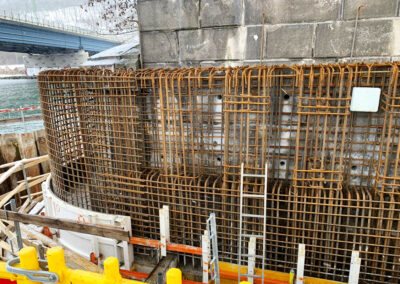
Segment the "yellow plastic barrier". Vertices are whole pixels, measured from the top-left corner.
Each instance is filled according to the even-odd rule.
[[[294,284],[294,278],[295,274],[293,269],[291,269],[289,276],[289,284]]]
[[[171,284],[182,283],[182,273],[180,269],[176,268],[172,268],[170,269],[169,269],[166,275],[166,284]]]
[[[100,274],[81,270],[70,269],[66,266],[63,248],[55,247],[47,250],[48,271],[57,275],[59,284],[139,284],[143,284],[143,282],[132,280],[123,279],[119,271],[119,263],[117,258],[113,257],[107,258],[104,263],[104,274]],[[20,268],[20,269],[40,271],[39,262],[37,256],[37,250],[33,247],[25,247],[19,253],[19,259],[20,263],[12,267]],[[5,262],[0,262],[0,279],[8,279],[12,281],[17,281],[18,284],[24,284],[39,283],[29,280],[26,276],[7,272]],[[182,284],[182,274],[180,270],[172,267],[167,273],[167,284]],[[55,283],[53,282],[43,281],[49,283]]]

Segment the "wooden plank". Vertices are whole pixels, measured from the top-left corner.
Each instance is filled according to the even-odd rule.
[[[36,147],[37,145],[38,154],[42,156],[48,154],[48,149],[46,141],[46,134],[44,129],[42,129],[34,132]],[[41,163],[41,167],[44,173],[50,172],[50,162],[48,161],[43,161],[45,162]]]
[[[15,237],[14,233],[9,230],[11,229],[8,229],[6,225],[2,224],[4,223],[0,221],[0,230],[8,237],[6,238],[13,239]],[[16,245],[16,242],[15,243]]]
[[[64,252],[66,263],[70,269],[80,269],[87,270],[93,272],[102,274],[103,270],[99,267],[93,263],[78,254],[67,248],[64,248]],[[23,224],[20,224],[22,232],[28,236],[28,238],[38,240],[43,244],[49,247],[63,247],[60,243],[56,241],[51,239],[44,235]]]
[[[43,194],[42,192],[34,192],[36,193],[31,193],[31,198],[35,198]],[[29,195],[24,195],[19,197],[21,198],[19,199],[28,199],[29,201],[28,197],[29,199]]]
[[[0,240],[0,248],[5,250],[9,252],[10,253],[12,253],[12,250],[10,244],[4,241]],[[14,248],[15,250],[17,249],[15,248]]]
[[[48,160],[49,159],[48,155],[43,155],[45,156],[33,157],[35,158],[24,159],[17,161],[12,162],[1,165],[0,164],[0,169],[2,168],[6,168],[11,167],[15,165],[20,162],[22,162],[25,166],[25,168],[36,165],[37,164]]]
[[[48,155],[44,155],[46,156],[35,157],[30,159],[22,159],[22,160],[6,164],[0,166],[0,168],[6,167],[13,164],[12,168],[7,171],[7,172],[0,177],[0,186],[2,182],[3,182],[13,174],[23,170],[22,169],[20,165],[23,164],[25,169],[26,169],[26,174],[32,176],[38,176],[40,172],[39,169],[39,164],[48,161],[49,159]],[[36,186],[30,186],[30,189],[32,193],[39,191],[41,191],[41,189],[39,185],[34,185]],[[13,169],[13,172],[7,175],[5,175],[5,174],[10,172],[11,169]]]
[[[27,178],[28,182],[33,181],[44,176],[48,175],[48,173],[47,173],[33,177],[28,176]],[[18,183],[17,184],[25,183],[25,180],[20,180],[16,182]]]
[[[21,163],[18,163],[16,164],[12,167],[7,170],[7,171],[0,175],[0,184],[1,184],[9,177],[13,174],[17,172],[22,169],[20,167]]]
[[[19,135],[21,134],[15,133],[10,133],[8,134],[0,135],[0,155],[4,163],[9,163],[13,162],[12,166],[14,165],[14,161],[18,161],[21,157],[20,158],[19,143]],[[7,181],[0,185],[0,192],[3,193],[7,192],[11,188],[15,188],[17,185],[17,176],[12,174]],[[4,171],[0,169],[0,173]]]
[[[23,183],[19,185],[11,191],[1,196],[0,197],[0,208],[1,208],[16,194],[26,189],[25,187],[25,183]],[[31,182],[29,182],[29,187],[31,187],[42,182],[46,180],[49,174],[47,174],[43,176],[42,177]]]
[[[146,283],[155,284],[157,284],[158,274],[158,273],[162,273],[162,275],[165,275],[170,268],[175,268],[177,265],[178,260],[178,256],[173,254],[169,254],[161,260],[154,268],[150,273],[147,279],[146,278]],[[163,283],[165,283],[165,279],[164,278],[162,284]],[[165,278],[164,276],[162,277]]]
[[[32,209],[36,206],[37,203],[42,201],[43,200],[43,196],[38,196],[40,197],[35,198],[28,206],[25,210],[24,212],[20,212],[23,213],[30,213]]]
[[[28,199],[26,199],[22,206],[19,208],[18,212],[22,213],[26,213],[25,211],[26,207],[30,204],[30,200]]]
[[[36,148],[35,138],[33,133],[21,133],[20,138],[21,141],[20,146],[20,150],[21,156],[25,159],[34,158],[38,157],[37,146]],[[24,163],[26,170],[27,175],[30,176],[35,176],[40,175],[40,172],[39,163],[36,164],[29,167],[27,163]],[[37,186],[33,188],[30,190],[33,192],[40,191],[40,186]]]
[[[54,218],[45,216],[33,215],[22,213],[4,210],[0,210],[0,219],[4,219],[8,220],[17,221],[24,223],[31,224],[70,231],[94,235],[109,238],[125,241],[129,241],[129,232],[122,229],[116,228],[111,228],[104,226],[100,225],[86,224],[70,220]]]

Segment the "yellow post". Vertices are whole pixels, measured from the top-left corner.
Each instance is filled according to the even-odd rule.
[[[240,284],[252,284],[250,282],[246,281],[241,281]]]
[[[292,269],[290,270],[289,279],[289,284],[294,284],[294,269]]]
[[[70,283],[68,280],[68,269],[65,263],[65,261],[64,252],[62,248],[58,247],[54,247],[47,250],[48,268],[50,273],[51,272],[56,273],[59,277],[59,281],[58,283],[62,284],[66,284]]]
[[[122,277],[119,271],[119,263],[118,258],[114,257],[108,257],[104,262],[104,269],[105,283],[109,283],[111,284],[118,283],[122,283]]]
[[[39,263],[38,261],[36,248],[32,247],[26,247],[22,249],[21,249],[19,253],[20,263],[20,268],[28,270],[40,270]],[[18,277],[17,283],[20,284],[29,284],[34,283],[32,284],[38,283],[29,280],[25,277],[20,277],[24,279],[21,279]]]
[[[47,255],[49,272],[57,274],[59,279],[58,284],[143,284],[143,282],[133,280],[123,279],[119,271],[119,262],[117,258],[113,257],[107,258],[104,263],[104,274],[100,274],[87,271],[70,269],[66,266],[63,248],[55,247],[47,250]],[[34,247],[26,247],[19,252],[20,264],[16,267],[27,270],[40,270],[40,268],[36,250]],[[0,261],[0,279],[8,279],[14,281],[16,280],[18,284],[36,284],[39,283],[28,280],[25,276],[6,272],[6,263]],[[180,282],[170,282],[173,284],[181,284],[181,273],[178,269]]]
[[[172,268],[170,269],[169,269],[166,275],[166,283],[169,284],[182,284],[182,273],[180,269],[176,268]]]
[[[167,284],[182,284],[182,273],[180,269],[176,268],[170,268],[167,273]]]

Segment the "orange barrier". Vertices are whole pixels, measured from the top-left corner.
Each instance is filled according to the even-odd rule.
[[[0,109],[0,113],[16,112],[19,111],[36,110],[40,109],[40,106],[35,106],[31,107],[18,108],[12,109]]]
[[[177,244],[171,243],[167,243],[167,250],[170,251],[185,253],[196,255],[202,255],[202,249],[203,248],[186,245]],[[148,247],[159,248],[161,247],[161,242],[157,240],[152,240],[144,238],[132,237],[131,236],[129,243],[131,244],[144,246]]]

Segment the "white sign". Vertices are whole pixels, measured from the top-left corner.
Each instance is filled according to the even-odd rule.
[[[350,108],[350,111],[359,112],[377,112],[379,107],[379,102],[380,98],[381,90],[380,88],[365,87],[354,87],[352,91],[352,96]]]

